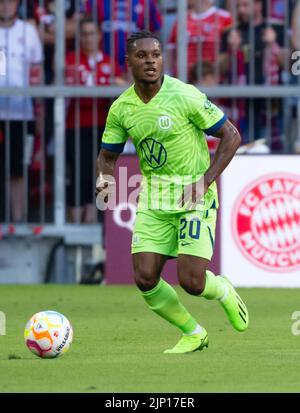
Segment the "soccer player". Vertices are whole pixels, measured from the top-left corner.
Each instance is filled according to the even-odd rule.
[[[223,276],[216,276],[207,269],[213,253],[218,201],[216,179],[230,162],[241,142],[241,138],[236,128],[227,120],[226,115],[195,87],[163,74],[163,59],[160,39],[152,33],[144,31],[132,34],[127,43],[127,63],[132,72],[134,83],[111,105],[102,139],[102,146],[97,159],[97,172],[96,195],[106,201],[111,191],[111,181],[108,176],[112,176],[117,158],[122,151],[129,134],[135,144],[144,181],[142,186],[132,240],[132,252],[135,281],[150,309],[181,330],[182,336],[176,345],[164,353],[188,353],[208,346],[208,333],[180,302],[176,292],[160,275],[168,257],[177,257],[178,280],[181,286],[186,292],[195,296],[218,300],[225,311],[233,327],[240,332],[248,327],[248,313],[245,305],[228,279]],[[221,141],[211,165],[204,133],[218,137]],[[167,191],[169,195],[176,194],[172,204],[167,204]],[[164,182],[164,188],[151,185],[152,181]],[[179,196],[182,186],[184,190],[184,196]]]

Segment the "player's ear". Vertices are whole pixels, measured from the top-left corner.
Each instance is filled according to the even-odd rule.
[[[129,55],[127,53],[125,56],[125,61],[128,67],[131,67]]]

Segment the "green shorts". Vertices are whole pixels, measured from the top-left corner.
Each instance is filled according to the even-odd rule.
[[[142,252],[153,252],[172,257],[176,257],[180,254],[184,254],[196,256],[211,260],[213,253],[215,236],[217,209],[213,208],[205,211],[188,211],[176,213],[169,213],[164,211],[152,210],[138,210],[132,237],[131,254]]]

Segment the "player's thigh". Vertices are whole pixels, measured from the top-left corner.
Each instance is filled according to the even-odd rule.
[[[178,237],[178,250],[177,271],[179,283],[184,289],[192,294],[198,295],[204,290],[205,284],[205,274],[212,256],[213,255],[215,235],[216,221],[216,208],[204,211],[191,211],[184,214],[179,218]]]
[[[190,255],[206,259],[206,260],[210,261],[212,257],[214,249],[216,224],[216,216],[217,218],[216,208],[203,211],[189,211],[181,214],[178,220],[178,255]]]
[[[165,214],[149,210],[138,210],[132,237],[131,253],[133,254],[133,258],[134,274],[136,283],[141,290],[148,290],[154,288],[160,276],[164,264],[169,257],[173,257],[177,255],[177,229],[173,217],[169,217]]]
[[[177,257],[177,229],[176,218],[173,216],[159,211],[147,210],[138,210],[137,213],[132,238],[131,250],[132,254],[144,252],[149,252],[172,257]]]

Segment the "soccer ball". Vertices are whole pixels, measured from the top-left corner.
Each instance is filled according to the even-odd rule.
[[[25,342],[30,351],[41,358],[54,358],[65,354],[69,349],[73,339],[73,330],[71,324],[65,316],[55,311],[44,311],[33,315],[27,323],[25,328],[24,335]]]

